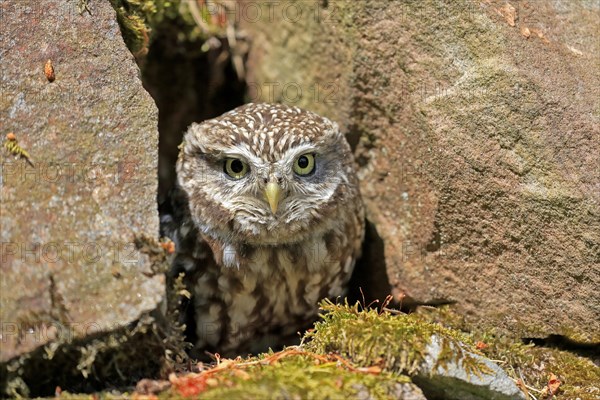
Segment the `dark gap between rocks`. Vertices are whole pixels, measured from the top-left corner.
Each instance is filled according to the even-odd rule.
[[[200,41],[181,40],[180,31],[176,25],[162,24],[155,27],[147,54],[137,55],[136,59],[141,70],[143,85],[155,101],[159,114],[158,128],[159,132],[158,188],[157,197],[159,216],[172,214],[168,193],[176,181],[175,165],[183,135],[191,123],[198,122],[218,116],[244,103],[247,92],[247,83],[239,78],[232,61],[233,53],[226,37],[213,37],[205,41],[210,46],[203,46]],[[384,253],[384,244],[373,223],[367,220],[367,228],[362,257],[358,260],[350,285],[349,302],[365,301],[367,305],[376,300],[380,303],[391,293],[391,287],[387,274]],[[183,315],[187,325],[186,338],[193,343],[195,329],[192,315]],[[354,151],[361,134],[352,127],[346,135]],[[403,303],[393,302],[388,306],[410,311]],[[237,42],[245,40],[241,36]],[[244,64],[246,56],[242,54]]]
[[[175,166],[182,137],[190,124],[212,118],[243,104],[246,91],[246,83],[238,78],[232,64],[227,39],[212,38],[220,44],[210,47],[209,51],[200,51],[198,43],[178,43],[177,38],[171,35],[158,32],[152,43],[142,66],[142,75],[143,85],[155,100],[159,113],[158,127],[159,131],[159,185],[158,192],[159,212],[166,202],[169,191],[175,183]]]
[[[357,261],[349,286],[348,300],[351,305],[357,301],[364,303],[365,307],[375,301],[382,302],[391,292],[391,286],[387,274],[385,259],[383,239],[379,235],[375,226],[371,221],[367,220],[366,225],[365,239],[363,243],[362,255]]]
[[[543,338],[523,338],[522,341],[525,344],[534,344],[535,346],[553,348],[570,352],[579,356],[589,358],[595,365],[600,366],[600,343],[578,342],[562,335],[553,334]]]
[[[54,396],[57,387],[73,393],[91,393],[99,391],[116,389],[121,390],[130,388],[140,379],[154,375],[162,368],[164,349],[163,338],[158,327],[155,328],[159,333],[153,333],[151,326],[132,333],[136,325],[142,326],[146,322],[139,322],[110,332],[100,332],[75,340],[69,337],[69,331],[65,326],[59,328],[60,335],[55,347],[46,345],[38,347],[25,357],[16,358],[10,362],[6,372],[0,378],[0,387],[5,387],[10,393],[27,398],[46,397]],[[140,353],[148,356],[141,363],[131,363],[132,359],[139,358]],[[157,321],[161,319],[160,315],[152,312],[153,318]],[[152,321],[153,326],[158,324]],[[0,394],[1,398],[6,394]]]
[[[379,306],[387,296],[393,293],[393,288],[388,276],[385,258],[384,242],[378,233],[376,227],[371,221],[367,220],[365,238],[363,245],[363,252],[361,257],[357,262],[355,269],[350,282],[350,289],[348,295],[348,300],[351,304],[357,301],[366,306],[371,305],[375,307]],[[406,313],[414,312],[420,306],[438,307],[455,304],[455,301],[446,299],[435,299],[428,301],[423,301],[407,296],[399,298],[395,295],[387,307],[397,309]]]
[[[216,117],[244,103],[247,87],[246,82],[239,78],[233,66],[232,56],[227,39],[214,37],[206,41],[211,43],[207,51],[201,50],[199,42],[182,42],[178,39],[176,28],[156,32],[146,56],[140,64],[143,85],[155,101],[159,114],[158,123],[159,139],[157,204],[160,218],[173,213],[169,193],[176,181],[175,165],[184,133],[192,123]],[[193,307],[187,307],[187,301],[182,300],[182,321],[186,324],[185,337],[191,343],[195,342],[195,324],[192,313]]]

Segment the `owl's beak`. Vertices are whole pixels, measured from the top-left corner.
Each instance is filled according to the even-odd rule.
[[[269,182],[266,186],[265,191],[265,195],[270,206],[272,213],[276,214],[281,194],[281,189],[278,183],[273,182]]]

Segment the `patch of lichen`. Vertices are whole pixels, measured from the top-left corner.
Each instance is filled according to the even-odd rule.
[[[211,13],[224,9],[217,7],[203,7],[192,1],[180,0],[110,0],[111,4],[116,11],[122,34],[129,49],[136,57],[143,56],[147,53],[152,40],[160,32],[164,34],[173,36],[180,42],[193,42],[206,39],[211,36],[221,34],[223,30],[219,18]]]
[[[396,398],[392,395],[397,389],[397,385],[411,382],[408,377],[382,372],[374,374],[349,370],[338,362],[321,362],[309,355],[292,355],[270,362],[273,352],[245,360],[241,364],[257,363],[245,369],[232,368],[212,376],[201,385],[207,384],[201,395],[202,399],[222,399],[226,398],[249,399],[283,398],[288,399],[321,398],[335,399],[363,397],[377,399]],[[186,385],[182,383],[173,387],[164,397],[174,398],[186,393]]]
[[[434,323],[440,323],[462,331],[471,341],[480,343],[481,351],[485,356],[500,363],[500,365],[508,374],[512,378],[523,383],[528,389],[531,394],[537,397],[547,384],[550,378],[550,374],[554,374],[562,382],[555,399],[597,399],[600,394],[600,368],[589,359],[557,348],[535,346],[531,344],[523,344],[520,340],[499,331],[472,326],[460,315],[454,312],[449,306],[435,309],[421,309],[418,314],[424,319]]]
[[[421,373],[427,353],[427,347],[434,335],[441,341],[442,350],[435,367],[444,366],[450,362],[462,363],[463,367],[476,374],[483,373],[488,369],[470,355],[476,351],[469,338],[460,332],[446,328],[440,324],[429,322],[414,314],[395,314],[385,311],[381,312],[374,309],[361,310],[360,303],[353,306],[333,304],[327,300],[321,303],[322,321],[315,324],[315,329],[306,335],[307,342],[306,349],[321,353],[335,352],[349,358],[360,366],[379,365],[386,369],[411,375]]]

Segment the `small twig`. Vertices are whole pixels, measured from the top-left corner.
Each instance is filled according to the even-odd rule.
[[[406,314],[402,312],[402,311],[385,307],[381,309],[382,310],[391,314],[396,315],[401,315]]]
[[[231,53],[232,62],[237,76],[240,81],[243,81],[245,77],[245,70],[244,66],[243,59],[239,51],[239,47],[237,43],[235,28],[232,22],[228,22],[226,30],[227,38],[229,46]]]
[[[366,307],[366,301],[364,293],[361,286],[360,288],[359,286],[359,290],[361,294],[362,298],[362,305],[364,311]]]
[[[380,308],[380,310],[381,310],[379,314],[381,315],[384,311],[385,307],[386,309],[389,304],[390,304],[393,299],[393,296],[389,295],[387,295],[382,304]]]

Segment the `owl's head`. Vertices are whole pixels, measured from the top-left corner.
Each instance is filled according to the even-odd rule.
[[[216,118],[192,125],[185,134],[177,165],[178,184],[188,197],[192,219],[202,233],[217,239],[259,245],[270,245],[297,242],[327,230],[339,207],[356,195],[356,181],[351,150],[336,123],[300,108],[273,104],[247,104]]]

